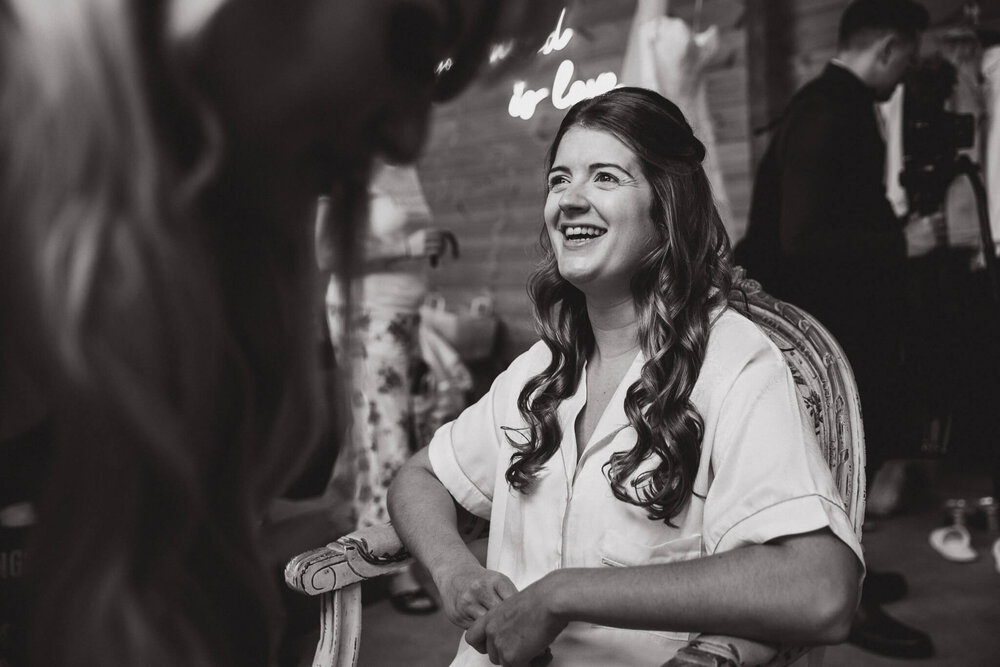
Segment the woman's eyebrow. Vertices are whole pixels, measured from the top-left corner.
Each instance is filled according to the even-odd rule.
[[[619,170],[625,173],[631,178],[633,178],[632,174],[624,167],[618,164],[614,163],[594,163],[590,165],[590,171],[592,172],[601,169],[610,168],[614,168]]]

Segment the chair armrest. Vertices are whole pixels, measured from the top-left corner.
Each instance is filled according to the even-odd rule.
[[[412,563],[413,559],[402,543],[391,524],[388,523],[354,531],[322,547],[302,553],[292,558],[285,567],[285,580],[287,585],[294,590],[313,596],[342,589],[355,583],[401,571]],[[488,530],[489,522],[461,510],[459,514],[458,529],[464,541],[469,542],[481,540]]]
[[[389,523],[352,532],[322,547],[305,552],[292,558],[285,567],[285,581],[290,588],[309,595],[315,595],[338,590],[365,580],[401,571],[413,561]]]
[[[692,640],[667,662],[661,667],[737,667],[750,665],[772,667],[783,667],[796,661],[809,651],[809,647],[776,645],[740,638],[715,635],[701,635]]]
[[[687,645],[680,649],[672,658],[662,665],[662,667],[737,667],[743,664],[735,647],[725,638],[717,637],[712,641],[702,641],[700,637],[690,641]]]

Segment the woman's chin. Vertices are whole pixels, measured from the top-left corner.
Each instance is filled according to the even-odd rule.
[[[565,271],[560,270],[561,277],[583,293],[585,297],[596,299],[601,302],[610,300],[615,301],[632,298],[632,294],[629,283],[629,277],[605,275],[596,270],[573,270],[569,268]]]
[[[579,289],[582,289],[595,279],[594,271],[579,267],[561,267],[559,269],[560,276],[568,282]]]
[[[561,276],[581,292],[587,297],[593,297],[601,295],[606,292],[608,287],[600,277],[591,272],[567,272]]]

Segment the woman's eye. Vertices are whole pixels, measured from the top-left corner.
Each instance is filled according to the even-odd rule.
[[[610,183],[619,183],[619,179],[613,175],[607,172],[598,172],[595,177],[595,181],[599,182]]]
[[[564,185],[568,182],[565,176],[554,176],[549,178],[548,183],[548,187],[550,191],[555,190]]]

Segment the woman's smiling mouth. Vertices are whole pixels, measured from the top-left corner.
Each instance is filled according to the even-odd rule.
[[[560,225],[560,231],[568,242],[575,242],[577,243],[589,241],[604,235],[607,231],[606,229],[594,226],[586,225]]]

